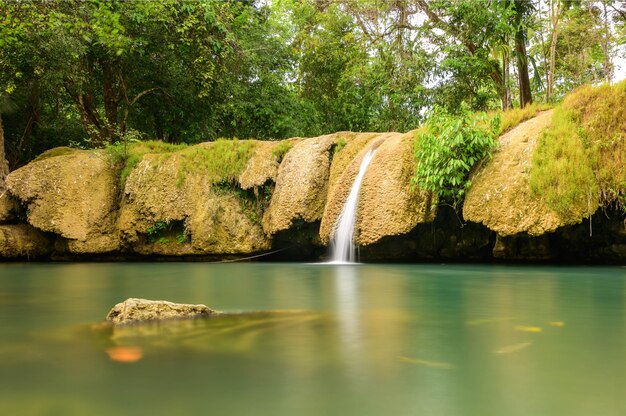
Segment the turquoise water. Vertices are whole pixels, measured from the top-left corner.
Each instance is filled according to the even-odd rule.
[[[255,264],[151,263],[147,264],[0,264],[0,415],[224,414],[237,415],[495,415],[502,416],[575,415],[621,416],[626,414],[626,278],[626,267],[532,267],[461,265],[378,265],[338,266],[296,264]],[[243,314],[212,320],[129,328],[113,332],[95,331],[90,324],[102,320],[112,306],[130,296],[203,304],[224,311]]]

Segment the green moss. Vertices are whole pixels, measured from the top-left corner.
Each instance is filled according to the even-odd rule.
[[[160,141],[138,141],[133,143],[118,142],[107,146],[106,150],[113,163],[120,169],[120,186],[123,189],[128,177],[131,172],[142,159],[145,154],[160,154],[176,152],[187,147],[187,144],[171,144]]]
[[[531,189],[534,194],[540,197],[555,211],[565,219],[576,220],[594,211],[597,205],[598,189],[595,179],[589,152],[584,146],[579,133],[579,129],[572,112],[560,106],[555,111],[549,127],[542,135],[533,156],[530,180]]]
[[[531,185],[534,192],[541,197],[556,211],[564,215],[593,212],[598,205],[607,206],[614,204],[626,211],[626,105],[626,81],[613,86],[607,85],[596,87],[584,86],[567,96],[561,106],[556,108],[550,125],[536,149],[531,172]]]
[[[251,141],[246,141],[220,139],[214,142],[190,147],[176,153],[181,157],[177,184],[181,186],[190,175],[200,175],[213,184],[226,183],[235,183],[253,154],[255,146],[255,142]]]
[[[46,151],[42,153],[33,160],[33,162],[37,162],[54,157],[70,154],[77,152],[77,150],[73,148],[62,146],[64,147],[57,147]]]
[[[279,164],[281,163],[284,157],[289,150],[293,147],[294,143],[293,141],[289,140],[282,140],[274,147],[272,151],[272,155],[276,158]]]

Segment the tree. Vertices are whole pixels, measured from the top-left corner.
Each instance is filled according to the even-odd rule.
[[[1,113],[0,114],[0,195],[4,193],[6,189],[5,180],[9,172],[8,162],[7,162],[5,157],[4,132]]]
[[[527,33],[529,28],[528,21],[535,9],[532,0],[518,0],[513,2],[513,8],[514,12],[513,19],[513,23],[515,30],[515,44],[516,58],[519,81],[519,85],[520,107],[523,108],[527,105],[533,102],[529,72],[529,62],[526,48],[527,40]]]
[[[463,47],[469,55],[464,59],[466,64],[473,60],[471,67],[475,68],[473,77],[490,77],[504,110],[511,106],[509,78],[509,42],[512,36],[518,32],[520,38],[518,42],[523,42],[523,27],[522,23],[524,10],[520,9],[516,10],[513,6],[514,2],[504,1],[494,1],[489,3],[489,7],[476,7],[476,2],[465,0],[455,2],[416,0],[417,4],[428,18],[432,27],[441,31],[455,42],[450,46],[445,46],[446,38],[442,40],[436,34],[433,38],[449,56],[447,63],[452,65],[455,70],[459,70],[460,64],[454,61],[460,59],[459,46]],[[520,65],[527,61],[522,57]],[[517,30],[513,23],[518,20]],[[520,47],[520,53],[525,52]],[[527,86],[525,81],[522,85]]]

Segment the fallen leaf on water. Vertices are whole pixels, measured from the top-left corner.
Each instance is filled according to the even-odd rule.
[[[519,325],[518,327],[517,325],[514,329],[518,331],[527,332],[537,333],[542,332],[542,328],[537,326],[532,326]]]
[[[443,362],[432,361],[415,358],[406,357],[404,356],[399,356],[400,361],[412,364],[426,366],[426,367],[442,369],[450,370],[455,369],[454,365],[449,363]]]
[[[143,358],[143,351],[141,348],[132,346],[120,346],[118,347],[113,347],[106,350],[105,351],[109,357],[113,361],[127,363],[131,363],[139,361]]]
[[[502,348],[493,351],[494,353],[499,354],[509,354],[520,351],[532,345],[532,342],[525,342],[502,347]]]
[[[548,325],[554,327],[556,327],[560,328],[565,326],[565,323],[562,321],[551,321],[553,322],[548,322]]]

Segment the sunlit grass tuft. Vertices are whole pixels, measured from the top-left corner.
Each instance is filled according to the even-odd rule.
[[[554,210],[562,215],[577,215],[577,213],[592,213],[598,205],[604,206],[615,205],[626,210],[626,81],[613,86],[603,85],[598,87],[584,86],[567,96],[562,104],[556,108],[550,125],[539,142],[534,154],[531,175],[531,187],[534,193],[542,197]]]

